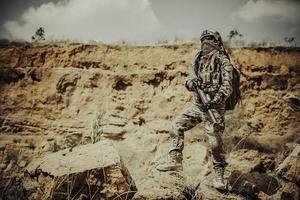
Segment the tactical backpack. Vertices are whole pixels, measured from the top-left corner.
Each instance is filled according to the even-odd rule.
[[[241,98],[240,85],[240,71],[234,66],[233,65],[232,78],[232,92],[230,96],[226,99],[225,104],[225,110],[234,110],[235,107],[238,102],[240,102]]]

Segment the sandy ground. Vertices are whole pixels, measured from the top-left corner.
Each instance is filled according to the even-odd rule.
[[[155,170],[155,163],[165,155],[170,145],[169,130],[172,119],[192,103],[194,96],[184,88],[184,82],[198,48],[197,44],[164,45],[156,46],[129,46],[69,44],[61,43],[44,45],[14,44],[0,47],[1,92],[0,97],[0,156],[2,181],[14,176],[22,177],[24,167],[33,159],[45,153],[89,143],[91,139],[91,126],[97,112],[105,112],[102,120],[104,137],[112,140],[136,184],[139,192],[135,195],[135,199],[188,198],[189,189],[184,189],[199,186],[197,191],[199,199],[244,199],[244,197],[227,193],[221,193],[211,188],[210,183],[212,168],[205,135],[201,124],[186,133],[184,156],[184,171],[180,173],[163,173]],[[226,114],[226,129],[223,136],[229,164],[226,173],[227,177],[235,169],[247,172],[253,171],[260,162],[270,156],[276,165],[284,152],[299,142],[300,127],[299,112],[300,107],[299,84],[299,76],[300,50],[296,48],[258,48],[254,49],[231,49],[231,60],[241,71],[242,104]]]

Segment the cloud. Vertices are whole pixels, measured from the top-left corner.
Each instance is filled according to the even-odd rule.
[[[44,27],[47,39],[71,39],[84,41],[93,40],[107,42],[112,42],[124,40],[131,42],[151,42],[158,39],[162,28],[150,5],[149,0],[84,0],[63,0],[57,3],[46,3],[36,8],[31,7],[25,11],[19,20],[15,21],[9,21],[5,22],[4,27],[11,39],[20,39],[29,40],[37,28],[41,26]]]
[[[286,1],[278,0],[248,0],[247,3],[240,7],[232,16],[237,17],[249,22],[254,21],[255,21],[266,18],[273,18],[277,20],[288,21],[286,22],[293,23],[299,23],[300,17],[300,3],[299,1],[285,0]]]

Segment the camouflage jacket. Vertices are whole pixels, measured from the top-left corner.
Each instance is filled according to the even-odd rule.
[[[212,52],[210,56],[206,60],[202,59],[202,52],[200,51],[196,56],[192,69],[188,77],[187,81],[191,80],[195,78],[201,78],[204,89],[202,90],[206,93],[210,94],[211,98],[219,98],[219,100],[224,103],[228,96],[229,97],[232,92],[232,73],[233,67],[228,57],[224,53],[220,51],[216,51]]]

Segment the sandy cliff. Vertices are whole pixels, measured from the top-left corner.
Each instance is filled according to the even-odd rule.
[[[242,199],[242,197],[231,194],[222,194],[210,187],[211,165],[206,145],[206,138],[200,125],[186,133],[184,156],[184,173],[177,174],[157,172],[154,167],[157,160],[166,153],[170,143],[168,134],[171,120],[193,101],[193,95],[185,89],[184,82],[194,57],[198,50],[198,45],[192,44],[149,46],[129,46],[70,44],[59,43],[42,45],[22,44],[13,44],[0,46],[0,125],[0,147],[1,173],[2,181],[16,175],[22,177],[25,166],[34,158],[43,154],[91,142],[91,125],[97,112],[103,112],[103,139],[112,140],[136,184],[138,191],[134,198],[141,199],[156,199],[160,197],[186,198],[190,192],[187,188],[195,186],[200,182],[197,193],[205,199]],[[231,54],[232,61],[241,71],[242,104],[237,107],[235,111],[226,113],[226,128],[224,138],[229,165],[226,176],[236,169],[246,172],[259,171],[258,166],[264,161],[269,160],[275,166],[263,169],[268,172],[272,172],[285,152],[290,150],[300,139],[300,122],[299,117],[300,103],[299,86],[300,78],[300,50],[296,48],[261,48],[251,49],[232,49]]]

